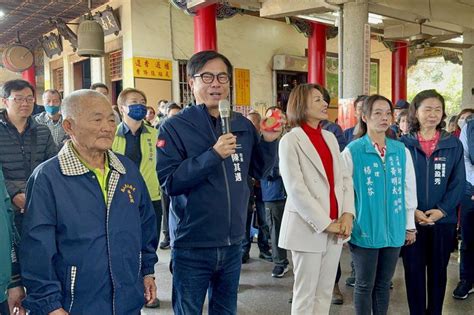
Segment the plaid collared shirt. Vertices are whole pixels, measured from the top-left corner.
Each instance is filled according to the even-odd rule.
[[[79,176],[91,172],[81,161],[72,148],[72,143],[69,139],[58,153],[58,157],[61,171],[65,176]],[[109,179],[107,185],[107,208],[109,208],[120,176],[126,173],[126,169],[115,154],[111,150],[107,150],[107,154],[110,171]]]
[[[54,141],[56,145],[57,145],[60,149],[64,143],[64,141],[68,139],[69,138],[62,126],[62,123],[63,119],[61,115],[59,119],[56,123],[51,119],[50,118],[46,112],[43,112],[39,114],[34,116],[34,118],[38,124],[46,125],[49,129],[52,135]]]

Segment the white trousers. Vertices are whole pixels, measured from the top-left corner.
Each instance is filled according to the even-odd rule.
[[[337,239],[334,237],[328,237],[327,247],[325,252],[309,252],[291,251],[294,268],[294,282],[292,304],[291,315],[320,315],[329,314],[334,284],[342,248],[342,244],[337,244]]]

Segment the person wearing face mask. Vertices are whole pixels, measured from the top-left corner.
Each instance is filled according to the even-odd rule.
[[[466,123],[466,118],[472,114],[474,113],[474,108],[463,108],[457,116],[456,120],[455,121],[455,130],[451,134],[458,138],[460,137],[461,130],[462,128]]]
[[[157,223],[157,235],[160,235],[162,216],[161,194],[160,187],[156,170],[157,158],[156,146],[157,140],[157,130],[151,126],[144,123],[144,119],[147,113],[147,100],[146,95],[142,91],[132,88],[125,88],[119,95],[117,101],[118,105],[123,117],[123,121],[117,126],[115,137],[112,147],[113,151],[124,155],[131,159],[139,168],[149,192],[155,212]],[[146,304],[145,307],[152,308],[159,308],[160,302],[157,298]]]
[[[65,141],[69,138],[67,134],[64,130],[62,126],[62,116],[60,111],[61,107],[61,95],[57,90],[53,89],[49,89],[44,91],[42,98],[45,111],[33,116],[37,123],[48,127],[52,135],[53,139],[57,147],[61,148]]]

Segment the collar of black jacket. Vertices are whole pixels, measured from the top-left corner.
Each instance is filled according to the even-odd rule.
[[[2,109],[1,111],[0,109],[0,124],[4,124],[3,125],[13,129],[13,128],[16,129],[16,128],[11,122],[8,118],[7,112],[6,109]],[[25,130],[36,128],[38,125],[32,117],[33,116],[31,116],[27,118],[26,127],[25,125]]]
[[[456,147],[457,143],[456,145],[457,138],[452,135],[449,133],[441,129],[441,133],[439,141],[437,147],[437,149],[451,148]],[[421,147],[417,138],[417,133],[413,132],[407,135],[403,136],[402,136],[401,140],[408,146],[416,147],[421,149]]]

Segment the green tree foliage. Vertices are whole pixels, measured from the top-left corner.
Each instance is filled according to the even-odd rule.
[[[446,104],[446,111],[448,116],[457,114],[460,110],[462,99],[462,66],[460,65],[445,61],[443,57],[438,57],[434,58],[419,60],[417,64],[408,69],[408,78],[407,85],[408,99],[412,100],[415,95],[419,92],[426,89],[436,89],[445,98]]]

